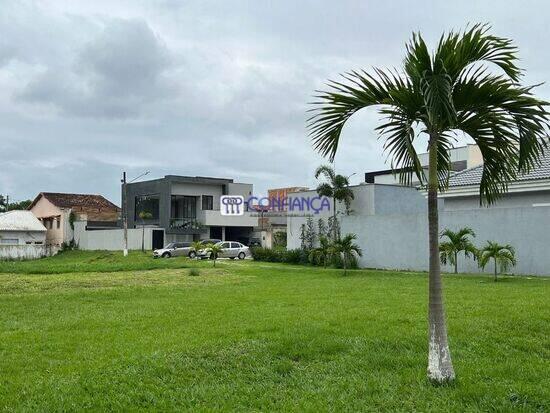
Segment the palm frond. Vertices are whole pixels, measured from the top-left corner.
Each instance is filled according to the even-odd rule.
[[[312,103],[317,106],[312,109],[313,115],[308,120],[309,133],[312,140],[314,148],[324,156],[328,156],[333,161],[338,146],[341,132],[346,121],[359,110],[371,106],[392,104],[392,93],[396,93],[405,86],[404,81],[394,74],[375,69],[376,77],[365,72],[358,72],[354,71],[343,75],[345,83],[333,81],[328,83],[329,91],[319,91],[316,101]]]
[[[447,70],[450,77],[454,79],[458,78],[463,71],[468,69],[471,64],[478,62],[487,62],[495,65],[501,68],[508,77],[516,83],[519,79],[521,74],[521,70],[517,65],[518,58],[517,55],[518,50],[511,40],[495,36],[488,33],[491,28],[489,24],[476,24],[462,33],[450,31],[448,34],[442,36],[435,52],[434,61],[441,61]]]

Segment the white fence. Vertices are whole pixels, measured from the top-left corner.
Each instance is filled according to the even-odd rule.
[[[124,229],[86,230],[86,221],[78,221],[74,223],[74,239],[80,249],[85,250],[106,250],[115,251],[124,249]],[[142,235],[145,250],[152,250],[152,234],[153,228],[145,228],[144,232],[141,228],[128,229],[128,249],[133,250],[137,250],[142,248]]]
[[[58,247],[43,245],[29,245],[26,244],[22,245],[0,245],[0,260],[21,260],[36,259],[56,254],[58,251]]]

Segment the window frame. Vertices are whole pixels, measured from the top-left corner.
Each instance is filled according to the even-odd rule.
[[[201,208],[203,211],[208,210],[212,210],[214,209],[213,200],[213,195],[203,195],[205,194],[201,195]]]

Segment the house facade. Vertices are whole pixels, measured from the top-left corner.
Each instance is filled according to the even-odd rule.
[[[42,223],[46,229],[46,245],[52,245],[59,246],[74,239],[74,221],[79,220],[87,221],[89,228],[95,227],[116,226],[120,215],[120,208],[100,195],[41,192],[34,200],[28,208]]]
[[[126,191],[122,185],[122,202],[127,208],[128,228],[155,228],[164,229],[154,241],[154,247],[171,242],[181,242],[212,238],[224,240],[243,240],[249,238],[258,223],[257,213],[245,205],[244,215],[234,216],[226,216],[221,214],[220,198],[224,195],[240,195],[246,200],[253,195],[253,184],[237,183],[232,179],[220,178],[168,175],[162,178],[126,184]]]

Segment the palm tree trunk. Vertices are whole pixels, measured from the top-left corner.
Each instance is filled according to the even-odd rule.
[[[497,261],[495,257],[494,260],[494,281],[497,282]]]
[[[439,249],[438,198],[437,150],[438,134],[430,133],[429,152],[428,204],[429,242],[429,312],[428,316],[429,326],[428,378],[439,383],[453,380],[455,376],[448,344],[445,316],[442,293],[442,285],[440,264],[438,255]]]
[[[454,273],[456,274],[458,273],[457,262],[458,254],[455,250],[455,258],[454,269]]]
[[[342,257],[344,272],[344,276],[346,276],[347,272],[346,259],[346,255],[347,254],[343,253]]]

